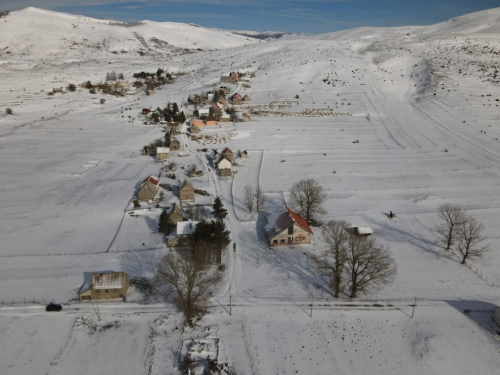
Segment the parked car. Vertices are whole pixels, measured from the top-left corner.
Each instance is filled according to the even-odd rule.
[[[49,312],[58,312],[62,310],[62,306],[58,304],[53,303],[51,302],[50,304],[46,306],[46,311]]]

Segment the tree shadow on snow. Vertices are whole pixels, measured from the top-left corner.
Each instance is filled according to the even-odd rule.
[[[434,241],[432,241],[425,237],[420,232],[405,230],[391,225],[392,221],[387,222],[386,220],[379,220],[371,218],[367,218],[366,220],[370,225],[382,228],[382,230],[378,230],[375,234],[385,238],[390,241],[410,244],[410,245],[426,252],[434,254],[438,258],[443,257],[455,262],[460,263],[453,255],[451,252],[442,252],[435,249],[439,245]]]
[[[324,298],[323,294],[326,293],[329,297],[333,294],[328,290],[326,281],[319,275],[314,270],[311,265],[311,261],[307,255],[310,250],[307,245],[301,245],[270,247],[268,243],[265,227],[269,213],[265,211],[260,211],[256,223],[257,243],[251,232],[244,232],[240,233],[240,239],[247,244],[256,243],[244,255],[250,258],[249,260],[253,262],[259,266],[263,264],[280,275],[297,283],[304,289],[304,294],[301,298],[309,298],[311,293],[319,294],[318,298]],[[284,296],[285,298],[296,297],[293,293],[288,296]]]

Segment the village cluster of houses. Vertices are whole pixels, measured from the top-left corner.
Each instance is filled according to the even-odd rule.
[[[210,162],[211,162],[213,167],[218,171],[221,177],[230,177],[232,174],[232,166],[235,161],[236,157],[235,153],[230,149],[226,147],[220,154],[217,149],[213,149],[209,155]],[[245,150],[239,153],[239,157],[242,159],[248,159],[248,152]]]

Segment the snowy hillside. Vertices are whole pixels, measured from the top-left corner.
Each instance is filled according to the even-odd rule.
[[[363,28],[315,36],[289,35],[263,42],[194,26],[150,23],[127,27],[103,21],[30,9],[13,13],[0,23],[2,50],[0,62],[0,244],[0,374],[68,374],[180,374],[181,353],[188,345],[200,356],[216,353],[218,361],[232,365],[238,374],[405,374],[454,375],[497,372],[500,365],[500,328],[492,319],[494,309],[500,306],[500,57],[498,34],[500,12],[500,7],[427,27]],[[221,198],[228,211],[226,222],[233,243],[223,257],[223,280],[210,302],[209,312],[192,327],[182,326],[182,316],[170,302],[150,297],[136,284],[129,289],[126,304],[119,300],[99,303],[99,307],[76,299],[79,290],[92,272],[125,271],[131,280],[153,278],[157,261],[171,251],[157,226],[162,207],[174,204],[187,209],[192,203],[181,202],[176,188],[186,179],[209,195],[195,195],[195,203],[208,211],[216,195]],[[343,219],[355,226],[371,226],[378,241],[389,248],[399,270],[394,282],[351,299],[347,287],[336,300],[326,278],[313,269],[310,256],[328,248],[320,227],[313,227],[313,245],[269,247],[265,234],[266,216],[290,204],[290,187],[306,177],[315,179],[326,191],[323,220]],[[218,123],[193,136],[185,124],[177,136],[182,148],[162,163],[143,153],[143,146],[165,135],[165,125],[148,121],[142,109],[162,107],[174,102],[191,116],[196,107],[186,104],[189,95],[199,95],[223,86],[251,99],[234,108],[249,114],[250,121]],[[464,266],[456,252],[446,251],[432,230],[439,223],[438,208],[445,203],[457,204],[484,225],[485,244],[491,249],[481,258],[471,258]],[[187,73],[149,93],[139,90],[116,96],[78,86],[75,91],[49,92],[72,83],[103,81],[108,71],[122,72],[130,83],[134,72],[158,70]],[[131,199],[149,174],[159,175],[173,161],[176,175],[163,172],[164,200],[134,208]],[[248,151],[248,159],[236,158],[231,177],[220,177],[207,160],[210,150]],[[151,47],[150,56],[159,56],[161,49],[151,45],[153,36],[181,49],[203,44],[205,51],[175,52],[172,46],[163,59],[146,59],[138,53]],[[266,202],[258,213],[245,206],[245,187],[260,185]],[[67,31],[46,39],[29,30],[28,21],[55,34],[55,24]],[[221,73],[238,70],[244,74],[239,83],[220,83]],[[61,313],[45,313],[43,304],[51,300],[64,304]],[[167,27],[190,30],[186,36],[168,39]],[[213,40],[213,35],[227,35],[229,48]],[[149,47],[145,47],[133,33],[138,30]],[[191,168],[204,173],[190,177]],[[115,38],[104,41],[104,31]]]
[[[90,57],[121,55],[137,55],[161,56],[197,50],[212,50],[239,46],[256,42],[256,40],[221,30],[210,29],[181,23],[144,21],[133,24],[54,12],[30,7],[20,11],[12,12],[0,21],[0,54],[3,58],[11,56],[21,56],[34,58],[61,57],[81,58],[85,56]]]

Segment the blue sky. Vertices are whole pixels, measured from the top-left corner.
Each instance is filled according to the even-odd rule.
[[[194,23],[207,27],[237,30],[300,32],[316,34],[363,26],[388,26],[426,25],[443,21],[464,14],[500,6],[500,0],[312,0],[137,0],[0,0],[0,10],[16,10],[31,6],[58,11],[130,22],[145,20]]]

